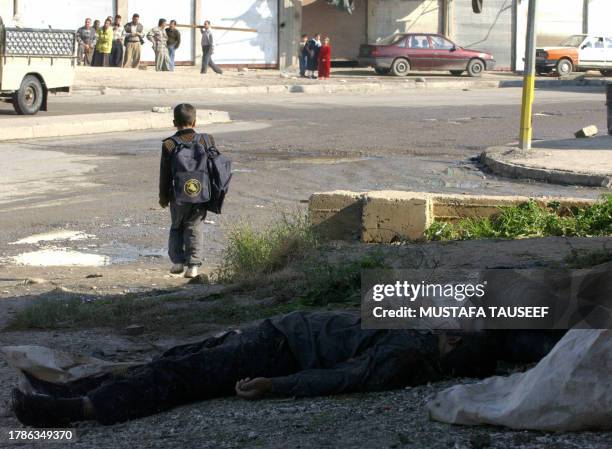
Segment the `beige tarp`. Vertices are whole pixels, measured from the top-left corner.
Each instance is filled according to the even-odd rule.
[[[477,383],[454,386],[439,393],[428,405],[430,419],[454,424],[475,425],[484,424],[504,426],[509,428],[554,431],[573,431],[589,429],[612,429],[612,330],[570,330],[545,358],[532,369],[506,377],[493,377]]]

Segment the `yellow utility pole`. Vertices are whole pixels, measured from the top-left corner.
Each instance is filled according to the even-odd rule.
[[[525,60],[523,88],[519,145],[521,149],[526,150],[531,149],[532,135],[532,115],[535,86],[535,64],[536,50],[535,46],[536,40],[536,20],[537,0],[529,0]]]

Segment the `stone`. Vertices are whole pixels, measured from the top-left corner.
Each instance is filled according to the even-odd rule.
[[[596,136],[598,133],[598,128],[594,125],[590,125],[579,130],[575,133],[575,137],[578,138],[588,138]]]
[[[362,241],[366,243],[389,243],[399,240],[419,241],[423,239],[425,231],[431,224],[432,213],[431,215],[432,203],[430,195],[419,192],[386,191],[368,192],[363,208],[362,221]]]

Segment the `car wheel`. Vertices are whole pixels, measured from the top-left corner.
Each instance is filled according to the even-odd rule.
[[[485,70],[485,66],[482,60],[478,59],[473,59],[468,63],[467,67],[467,71],[470,77],[480,77]]]
[[[410,65],[409,61],[403,58],[397,58],[393,63],[391,68],[391,72],[392,72],[394,76],[405,76],[409,73],[410,69]]]
[[[390,70],[391,69],[379,67],[375,67],[375,72],[379,75],[385,75],[389,74]]]
[[[462,70],[451,70],[450,73],[454,76],[460,76],[462,75],[464,71]]]
[[[607,77],[612,77],[612,70],[604,69],[605,70],[600,70],[601,75]]]
[[[573,68],[573,64],[569,59],[565,59],[565,58],[558,61],[556,66],[556,70],[559,76],[566,76],[570,75],[573,71],[574,67]]]
[[[32,75],[27,75],[23,80],[18,91],[13,94],[13,106],[16,112],[21,115],[32,115],[37,113],[42,106],[44,93],[40,80],[36,77]]]

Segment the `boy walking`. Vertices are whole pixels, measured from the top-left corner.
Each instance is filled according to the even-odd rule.
[[[170,205],[171,224],[168,253],[173,264],[171,269],[172,273],[177,274],[184,273],[185,278],[192,278],[198,276],[198,267],[202,265],[204,245],[204,222],[206,215],[206,210],[203,203],[186,203],[177,201],[175,191],[173,167],[176,163],[176,155],[178,151],[194,144],[194,139],[199,139],[199,145],[207,147],[205,136],[195,133],[196,119],[196,108],[189,104],[180,104],[174,108],[174,124],[177,129],[177,133],[163,141],[160,166],[159,195],[159,203],[163,209]],[[198,184],[197,180],[188,186],[189,180],[185,185],[185,193],[194,196],[199,192],[194,191]],[[210,135],[210,145],[214,147],[214,141]]]

